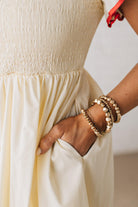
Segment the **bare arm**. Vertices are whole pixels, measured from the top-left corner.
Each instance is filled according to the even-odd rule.
[[[110,96],[117,102],[120,107],[121,113],[121,115],[123,115],[138,105],[138,64],[136,64],[132,69],[116,87],[106,95]],[[138,0],[125,0],[121,7],[120,7],[123,12],[125,17],[135,32],[138,34]],[[88,111],[94,118],[95,122],[97,123],[97,126],[103,130],[106,128],[105,115],[100,106],[96,105],[94,106],[89,108]],[[114,116],[116,118],[115,116],[115,112],[112,106],[113,105],[109,105],[112,107]]]
[[[120,7],[123,12],[125,17],[131,26],[138,35],[138,0],[125,0],[123,4],[120,6],[122,7]]]
[[[121,114],[122,115],[123,115],[138,105],[138,64],[136,64],[132,69],[117,86],[111,91],[107,94],[107,95],[115,100],[118,104],[120,108]],[[100,106],[96,105],[94,106],[89,108],[88,111],[94,118],[95,116],[95,120],[97,124],[101,129],[105,129],[106,125],[105,119],[105,115]],[[116,119],[115,112],[112,106],[113,105],[109,105],[112,107],[115,119]]]

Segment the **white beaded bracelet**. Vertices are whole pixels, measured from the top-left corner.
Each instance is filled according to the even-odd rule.
[[[100,105],[103,109],[103,110],[105,113],[106,119],[105,117],[107,124],[105,132],[106,133],[110,132],[112,127],[113,127],[113,117],[112,112],[109,108],[108,106],[107,108],[107,104],[103,103],[105,102],[99,99],[94,99],[96,100],[92,101],[91,105],[92,107],[95,103],[96,104]]]
[[[116,112],[117,118],[117,120],[113,122],[116,123],[120,122],[121,118],[121,114],[120,109],[116,102],[113,98],[103,95],[99,97],[103,99],[106,101],[107,101],[113,105]]]

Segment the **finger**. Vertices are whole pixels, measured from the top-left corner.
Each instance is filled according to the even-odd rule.
[[[63,135],[63,133],[59,124],[56,125],[50,130],[48,134],[47,134],[41,139],[38,147],[36,152],[37,154],[38,155],[46,153],[52,146],[55,141]]]

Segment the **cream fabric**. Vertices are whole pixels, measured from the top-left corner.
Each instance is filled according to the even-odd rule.
[[[40,140],[52,127],[55,124],[62,119],[79,114],[81,108],[88,108],[92,100],[103,93],[101,89],[96,82],[84,68],[84,64],[90,44],[99,23],[103,15],[103,8],[101,0],[31,0],[2,0],[0,3],[0,76],[0,207],[113,207],[113,192],[114,180],[112,144],[112,137],[111,132],[96,141],[85,156],[81,156],[70,144],[64,141],[59,138],[49,150],[46,154],[37,157],[35,151]]]

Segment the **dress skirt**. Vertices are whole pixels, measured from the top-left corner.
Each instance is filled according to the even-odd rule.
[[[81,156],[73,146],[59,138],[47,152],[40,156],[36,156],[36,150],[41,138],[59,121],[65,118],[76,115],[80,113],[81,108],[87,109],[90,105],[92,100],[103,94],[101,89],[96,82],[84,68],[60,73],[52,74],[48,72],[41,74],[35,74],[31,75],[17,73],[1,74],[0,77],[0,207],[113,207],[114,177],[112,143],[112,136],[110,132],[101,138],[97,138],[95,142],[85,156]]]

